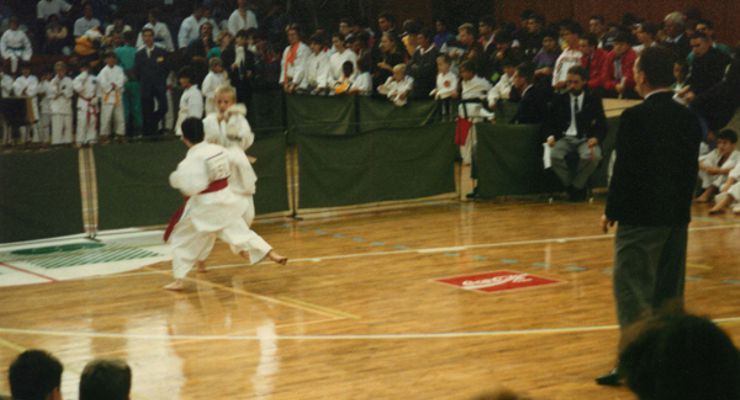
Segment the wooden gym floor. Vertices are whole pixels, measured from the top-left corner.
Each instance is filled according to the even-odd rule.
[[[8,364],[24,348],[42,348],[51,351],[65,363],[62,391],[67,399],[76,399],[79,374],[86,362],[95,357],[125,358],[134,370],[133,399],[465,399],[502,385],[541,399],[633,399],[627,389],[597,387],[592,379],[612,367],[618,334],[611,289],[612,235],[602,235],[597,227],[604,203],[582,204],[511,202],[439,203],[416,208],[335,218],[256,224],[254,229],[291,260],[287,267],[266,264],[247,266],[220,243],[209,260],[210,272],[189,275],[188,290],[181,295],[159,289],[171,280],[169,263],[161,263],[123,274],[0,289],[0,371],[6,377]],[[711,316],[740,344],[740,216],[707,217],[705,206],[697,206],[691,227],[686,301],[690,311]],[[499,271],[516,271],[560,282],[523,289],[485,293],[433,281],[439,278]],[[9,392],[5,377],[0,382],[0,392]]]

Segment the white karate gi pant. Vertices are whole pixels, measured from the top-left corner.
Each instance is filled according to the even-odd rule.
[[[34,135],[33,141],[37,143],[49,143],[50,139],[51,125],[51,113],[41,113],[41,117],[39,123],[36,136]]]
[[[78,98],[77,103],[77,125],[75,142],[79,144],[84,144],[95,143],[97,139],[97,120],[98,116],[97,112],[97,108],[88,101]]]
[[[71,114],[51,114],[51,144],[54,145],[72,143],[73,135],[72,127],[73,123]]]
[[[239,198],[246,204],[246,208],[242,218],[248,227],[250,228],[255,216],[255,211],[253,197],[252,195],[239,195]],[[202,262],[206,260],[212,251],[215,244],[216,237],[212,235],[207,240],[207,242],[197,260]],[[231,248],[232,252],[237,253],[238,251],[232,246]],[[253,265],[255,262],[251,260],[251,252],[250,254],[250,261]],[[257,234],[250,229],[251,233]],[[267,250],[268,254],[269,250]]]
[[[100,137],[107,137],[111,135],[111,125],[116,136],[124,136],[126,132],[123,105],[120,101],[118,104],[102,104],[100,118]]]
[[[715,174],[710,174],[704,171],[699,171],[699,177],[702,182],[702,189],[706,189],[713,186],[719,189],[723,186],[726,181],[728,177],[727,175]]]

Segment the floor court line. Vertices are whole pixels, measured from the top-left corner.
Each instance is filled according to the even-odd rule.
[[[59,281],[51,277],[22,268],[11,265],[4,262],[0,262],[0,266],[1,266],[20,272],[47,280],[49,282],[57,282]]]
[[[562,334],[583,333],[618,330],[618,325],[597,325],[591,326],[503,330],[463,332],[415,333],[383,334],[347,334],[325,335],[276,335],[276,340],[304,341],[375,340],[417,340],[475,338],[480,337],[545,335],[554,334]],[[252,335],[169,335],[147,334],[129,334],[98,332],[46,330],[40,329],[25,329],[0,327],[0,333],[11,334],[73,337],[131,339],[154,340],[186,340],[191,339],[203,341],[249,341],[260,340],[260,336]],[[722,325],[734,325],[740,323],[740,316],[714,319],[715,323]]]

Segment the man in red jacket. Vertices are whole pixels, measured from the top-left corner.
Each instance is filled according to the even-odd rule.
[[[603,66],[600,79],[598,86],[602,92],[602,97],[630,98],[635,99],[639,98],[635,90],[635,85],[633,69],[637,56],[631,45],[630,35],[624,32],[620,32],[614,39],[614,49],[608,53]]]
[[[592,90],[597,90],[599,87],[601,79],[601,72],[608,53],[604,50],[598,47],[598,38],[593,34],[589,34],[579,40],[580,47],[583,54],[581,61],[583,68],[588,72],[588,87]]]

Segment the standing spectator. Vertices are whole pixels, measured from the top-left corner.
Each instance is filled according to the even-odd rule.
[[[29,62],[33,53],[31,43],[24,31],[19,29],[19,23],[17,17],[11,17],[9,21],[9,28],[0,38],[0,55],[5,61],[10,63],[10,70],[13,75],[17,72],[19,61]]]
[[[234,61],[230,68],[229,74],[229,78],[236,90],[238,103],[246,104],[250,104],[252,88],[252,80],[254,77],[254,72],[256,61],[256,57],[255,53],[249,50],[249,41],[251,40],[247,31],[241,31],[236,35],[234,50]]]
[[[673,81],[673,65],[675,58],[671,50],[661,47],[653,47],[644,50],[635,67],[636,90],[645,100],[639,105],[627,109],[621,114],[617,136],[614,172],[610,182],[605,212],[601,219],[602,230],[606,233],[615,222],[619,222],[615,238],[615,259],[613,279],[618,321],[623,336],[626,328],[645,315],[651,315],[671,302],[683,306],[688,227],[691,217],[691,203],[697,178],[699,145],[702,138],[701,124],[695,114],[675,101],[670,86]],[[619,385],[620,377],[616,369],[596,379],[597,383],[603,385]]]
[[[435,30],[436,32],[433,39],[435,46],[441,51],[446,48],[447,43],[455,39],[455,35],[448,31],[447,22],[443,19],[439,18],[435,20]]]
[[[667,14],[664,20],[664,26],[663,30],[666,36],[664,42],[664,44],[672,50],[678,59],[686,59],[691,49],[689,39],[686,33],[686,16],[678,11]]]
[[[533,12],[526,20],[526,29],[523,37],[519,38],[521,46],[525,56],[528,58],[533,57],[538,53],[541,48],[544,38],[543,26],[544,24],[544,17]],[[557,36],[556,38],[555,37],[557,43]]]
[[[461,155],[464,163],[470,163],[471,167],[471,178],[476,183],[472,192],[467,194],[467,198],[475,198],[478,196],[477,181],[478,176],[477,153],[477,135],[475,123],[480,122],[484,116],[482,102],[486,97],[492,86],[489,81],[477,75],[474,69],[474,64],[466,61],[460,65],[461,92],[461,97],[462,101],[458,109],[458,119],[456,124],[455,139],[455,143],[460,146]]]
[[[451,60],[449,56],[445,54],[438,55],[436,60],[437,68],[436,84],[435,89],[430,92],[430,95],[436,100],[452,98],[457,98],[458,80],[458,76],[451,72]]]
[[[10,386],[11,394],[13,399],[36,400],[62,400],[61,387],[61,379],[63,370],[63,366],[57,358],[50,354],[42,350],[26,350],[17,357],[11,364],[8,371],[8,379]]]
[[[717,49],[712,47],[712,43],[704,33],[697,32],[693,36],[690,42],[693,49],[694,59],[689,65],[689,75],[687,82],[690,92],[683,91],[682,96],[690,102],[694,96],[703,93],[722,80],[725,74],[725,70],[732,60],[731,58]]]
[[[566,47],[557,60],[554,67],[552,85],[557,90],[563,90],[567,85],[567,71],[574,66],[581,65],[583,54],[580,50],[580,36],[582,32],[582,28],[576,22],[565,22],[561,27],[561,37],[566,44]]]
[[[256,60],[254,67],[254,77],[252,81],[253,88],[256,90],[268,90],[279,89],[281,86],[279,80],[282,72],[281,65],[281,60],[275,50],[267,40],[267,35],[263,34],[258,34],[255,36]]]
[[[186,119],[191,117],[195,118],[202,119],[204,114],[204,107],[203,96],[197,85],[193,83],[193,72],[191,67],[187,66],[181,69],[178,74],[179,83],[183,90],[183,92],[180,98],[178,117],[175,126],[175,134],[182,137],[182,124]]]
[[[93,6],[89,3],[85,3],[83,10],[83,16],[77,19],[74,24],[73,34],[75,38],[85,35],[88,31],[94,28],[101,28],[101,24],[99,20],[93,17]]]
[[[86,146],[97,142],[97,130],[99,110],[98,107],[98,100],[97,78],[91,71],[91,61],[83,61],[80,66],[80,72],[73,81],[73,87],[77,96],[76,141],[77,145]]]
[[[147,28],[152,30],[154,33],[154,40],[156,45],[165,49],[166,51],[171,52],[175,50],[174,44],[169,29],[166,24],[158,20],[158,15],[159,11],[157,9],[153,9],[148,12],[148,22],[143,26],[142,31]],[[137,40],[136,45],[137,48],[143,47],[143,43],[142,34],[140,33]]]
[[[228,29],[233,35],[237,35],[239,31],[253,28],[257,29],[259,27],[257,19],[253,11],[248,9],[248,0],[237,0],[237,8],[230,16],[228,20]]]
[[[410,93],[413,88],[414,80],[406,74],[406,64],[399,64],[393,67],[393,74],[385,83],[378,87],[378,93],[384,95],[396,106],[401,107],[406,104]]]
[[[74,93],[72,80],[67,75],[67,68],[64,62],[60,61],[54,65],[55,72],[55,76],[48,87],[47,94],[50,100],[51,120],[52,133],[51,138],[51,144],[54,145],[72,143],[73,134],[72,99]]]
[[[178,44],[180,49],[186,48],[195,40],[199,39],[201,31],[201,25],[207,21],[204,17],[205,7],[198,5],[196,5],[193,10],[192,14],[182,21],[178,34]]]
[[[417,41],[419,45],[408,64],[409,74],[414,80],[414,85],[411,98],[426,98],[435,87],[436,83],[437,65],[437,56],[440,54],[433,42],[433,31],[430,29],[423,29],[419,35]]]
[[[329,86],[333,86],[341,77],[342,73],[342,65],[346,62],[351,62],[355,70],[357,63],[357,55],[350,49],[346,48],[344,35],[338,32],[332,35],[332,44],[336,51],[329,57],[330,68],[329,73]]]
[[[124,112],[124,124],[127,129],[127,136],[139,135],[142,127],[141,92],[139,83],[135,73],[135,67],[136,49],[133,45],[135,36],[133,32],[126,32],[124,35],[124,45],[119,47],[114,50],[118,60],[118,63],[122,68],[127,79],[124,87],[122,100]]]
[[[40,0],[37,4],[37,18],[40,23],[46,22],[50,16],[55,15],[59,18],[63,17],[63,13],[69,12],[72,6],[63,0]]]
[[[416,20],[411,19],[404,21],[403,25],[404,31],[401,36],[401,41],[403,44],[404,54],[404,58],[407,59],[413,54],[418,45],[417,40],[417,36],[421,29],[421,25]]]
[[[124,19],[122,15],[117,13],[113,18],[113,23],[108,25],[105,29],[104,35],[106,38],[106,42],[110,45],[112,42],[112,38],[115,34],[122,39],[124,33],[132,30],[131,26],[124,23]]]
[[[197,39],[192,41],[187,48],[189,56],[193,59],[199,59],[203,61],[208,60],[208,53],[212,48],[216,47],[216,43],[213,39],[212,31],[213,27],[210,22],[206,21],[200,27],[200,35]]]
[[[132,381],[132,375],[130,367],[123,361],[119,360],[99,359],[95,359],[87,364],[83,370],[80,377],[79,390],[79,400],[129,400]]]
[[[544,122],[548,114],[547,105],[548,95],[542,87],[534,84],[534,68],[530,65],[525,63],[518,66],[513,79],[513,87],[515,88],[520,99],[518,103],[516,111],[510,122],[521,124],[538,124]]]
[[[495,36],[494,31],[496,27],[493,17],[489,15],[481,17],[478,24],[478,32],[479,36],[478,40],[482,46],[484,54],[490,59],[494,57],[496,50],[494,39]]]
[[[285,92],[291,93],[295,90],[297,83],[293,81],[300,69],[304,67],[310,51],[307,45],[302,42],[300,32],[297,25],[291,25],[287,30],[288,45],[283,52],[280,65],[281,69],[279,82]]]
[[[37,143],[41,143],[44,147],[50,143],[51,121],[51,102],[48,93],[53,75],[49,69],[44,69],[39,84],[38,97],[39,95],[39,108],[40,114],[37,135],[34,136],[33,141]]]
[[[46,40],[43,49],[43,53],[51,55],[57,55],[65,53],[68,54],[70,51],[68,47],[69,41],[69,36],[67,28],[59,22],[59,18],[56,14],[52,14],[48,19],[45,30],[45,34]]]
[[[38,131],[37,123],[39,116],[38,101],[37,96],[39,88],[39,83],[37,77],[31,74],[31,65],[27,62],[23,62],[20,68],[22,73],[15,80],[13,84],[13,92],[16,97],[21,97],[31,99],[33,115],[33,120],[29,126],[20,127],[21,140],[20,138],[21,143],[25,143]]]
[[[144,47],[136,53],[134,70],[141,87],[141,95],[144,135],[153,135],[158,134],[159,123],[167,112],[166,81],[169,69],[166,59],[167,55],[164,50],[154,45],[154,32],[150,29],[143,29],[142,34]],[[155,111],[155,99],[157,107]]]
[[[613,50],[608,53],[600,74],[600,81],[598,87],[599,93],[602,97],[623,98],[629,98],[634,99],[639,98],[634,89],[635,85],[633,69],[637,55],[631,47],[629,34],[625,32],[620,32],[614,39],[613,45]]]
[[[647,48],[652,47],[658,44],[656,40],[658,29],[657,25],[649,22],[645,22],[637,25],[636,34],[637,39],[640,44],[632,48],[636,53],[639,56],[644,49]]]
[[[218,36],[215,46],[209,49],[207,55],[207,59],[215,57],[221,58],[225,66],[231,66],[235,59],[234,48],[234,36],[228,31],[221,31]]]
[[[606,51],[610,51],[614,45],[612,43],[608,42],[607,37],[608,27],[603,16],[599,15],[592,15],[589,20],[589,33],[590,33],[596,36],[598,43],[598,48],[602,48]]]
[[[330,82],[334,83],[339,80],[331,78],[331,64],[324,43],[324,36],[318,33],[312,36],[309,42],[311,53],[307,58],[306,65],[298,74],[296,81],[300,90],[306,92],[313,94],[326,94],[330,88]],[[346,61],[353,64],[352,61]],[[341,36],[341,33],[336,34]],[[336,52],[332,57],[337,54]]]
[[[393,68],[397,65],[403,63],[404,59],[397,45],[398,41],[394,38],[393,33],[387,32],[382,35],[380,41],[379,48],[381,52],[380,60],[376,65],[376,69],[374,75],[374,86],[376,87],[383,83],[392,76]]]
[[[98,75],[98,80],[101,102],[100,136],[107,140],[111,137],[111,125],[113,125],[115,135],[122,138],[126,133],[123,105],[123,95],[126,79],[123,68],[117,65],[116,53],[110,52],[105,54],[104,58],[106,65]]]
[[[596,90],[599,88],[601,81],[601,75],[607,56],[607,52],[597,47],[598,42],[594,34],[590,34],[579,40],[580,48],[583,55],[581,64],[588,74],[588,87],[592,90]]]
[[[357,62],[358,70],[354,77],[352,78],[348,92],[350,94],[357,94],[363,96],[369,96],[373,93],[372,78],[370,74],[370,60],[361,60]]]
[[[205,99],[205,114],[208,115],[217,111],[217,108],[215,96],[218,88],[224,85],[229,86],[230,84],[228,76],[223,67],[222,60],[216,57],[209,60],[209,72],[203,81],[202,88],[202,93]]]

